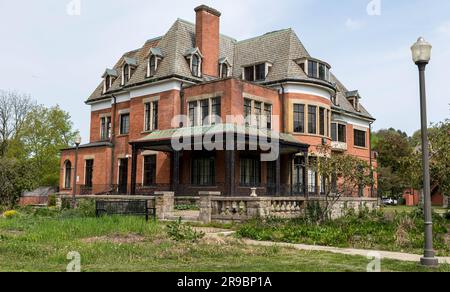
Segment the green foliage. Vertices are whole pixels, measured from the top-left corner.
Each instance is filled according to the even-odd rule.
[[[61,217],[66,218],[91,218],[96,216],[95,207],[95,200],[89,199],[78,199],[77,201],[77,205],[75,209],[71,208],[70,203],[71,205],[71,201],[69,200],[65,201],[67,202],[65,207],[61,212]]]
[[[0,158],[0,205],[4,205],[10,207],[14,207],[22,193],[25,191],[31,190],[34,186],[34,175],[29,169],[27,164],[19,161],[15,159],[4,158]]]
[[[53,195],[49,195],[48,198],[48,207],[55,207],[56,205],[56,195],[52,194]]]
[[[395,251],[422,252],[424,244],[423,236],[424,226],[423,214],[421,210],[416,210],[415,212],[398,214],[394,216],[387,216],[381,212],[362,212],[358,214],[351,212],[340,219],[324,221],[319,224],[303,218],[290,220],[272,219],[260,220],[253,220],[241,226],[238,232],[238,236],[259,240],[263,240],[305,244],[368,249],[377,249]],[[447,222],[440,216],[434,213],[434,237],[435,247],[441,255],[450,255],[450,248],[445,242],[444,238],[448,231],[446,226]]]
[[[202,232],[198,232],[194,230],[191,226],[185,225],[182,222],[180,217],[179,220],[169,223],[167,227],[167,232],[170,238],[176,241],[180,241],[197,242],[205,236],[206,235]]]
[[[195,210],[193,211],[198,210],[199,210],[199,207],[196,205],[176,205],[175,208],[175,210],[182,211]]]

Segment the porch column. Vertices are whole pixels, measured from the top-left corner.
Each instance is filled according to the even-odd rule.
[[[138,147],[134,144],[133,143],[132,148],[131,175],[131,180],[130,195],[136,195],[136,181],[137,173],[136,175],[137,169],[137,161]]]
[[[175,151],[171,153],[172,171],[171,183],[173,192],[177,193],[180,181],[180,152],[176,151]]]
[[[308,182],[309,176],[309,155],[308,151],[305,151],[303,152],[305,165],[304,172],[304,194],[306,198],[309,198],[309,180]]]
[[[275,193],[276,196],[281,196],[281,154],[279,154],[277,159],[275,163],[276,163],[275,170],[276,173],[275,174],[276,178],[275,179],[276,186]]]
[[[235,151],[233,150],[226,150],[225,153],[225,195],[228,196],[233,196],[235,192]]]

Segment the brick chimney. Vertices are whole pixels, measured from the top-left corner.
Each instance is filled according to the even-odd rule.
[[[214,9],[205,5],[195,8],[196,16],[196,44],[203,56],[202,67],[202,74],[213,77],[218,77],[219,73],[218,71],[219,51],[219,43],[220,19],[221,13]]]

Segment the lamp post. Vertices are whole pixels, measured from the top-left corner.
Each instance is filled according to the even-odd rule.
[[[435,252],[433,248],[433,229],[431,203],[430,165],[429,158],[429,148],[428,131],[427,112],[425,78],[425,69],[431,58],[431,52],[432,46],[421,37],[411,48],[414,63],[418,66],[420,81],[420,95],[421,117],[422,152],[423,166],[424,209],[425,225],[425,247],[424,256],[421,260],[421,264],[425,266],[438,266],[438,260],[435,256]]]
[[[77,136],[75,138],[75,143],[76,147],[75,150],[75,157],[74,176],[74,186],[73,190],[72,207],[75,208],[76,208],[76,201],[77,183],[77,175],[78,157],[78,153],[79,147],[81,143],[81,137],[78,133]]]

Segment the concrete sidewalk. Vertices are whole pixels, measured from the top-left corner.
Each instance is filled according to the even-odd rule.
[[[366,250],[346,248],[340,248],[320,246],[315,246],[299,244],[279,243],[276,242],[258,241],[248,239],[244,239],[243,242],[249,245],[262,246],[275,246],[293,248],[298,250],[311,251],[318,251],[329,252],[339,254],[358,256],[366,257],[370,255],[373,256],[373,253],[378,253],[381,257],[381,259],[388,259],[411,262],[420,262],[421,255],[410,254],[397,252],[378,251],[372,250]],[[442,264],[450,264],[450,257],[440,257],[438,261]]]

